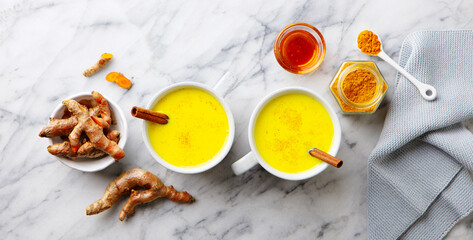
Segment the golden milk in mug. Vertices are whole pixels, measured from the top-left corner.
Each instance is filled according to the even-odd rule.
[[[172,165],[183,168],[195,168],[206,164],[214,158],[219,155],[228,140],[229,132],[229,121],[224,108],[216,98],[209,93],[199,88],[193,87],[184,87],[168,93],[159,100],[152,108],[153,111],[158,111],[166,113],[169,117],[169,122],[164,125],[153,123],[148,123],[148,133],[150,142],[152,147],[161,158]]]
[[[322,161],[309,155],[308,150],[316,147],[325,152],[328,152],[331,146],[334,135],[334,128],[331,117],[325,108],[320,103],[310,96],[298,93],[291,93],[276,97],[267,103],[262,109],[257,117],[254,128],[254,140],[257,150],[262,158],[266,162],[275,169],[287,173],[299,173],[316,167],[322,163]]]

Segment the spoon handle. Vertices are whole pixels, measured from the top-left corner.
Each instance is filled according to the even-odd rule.
[[[377,56],[379,57],[395,68],[395,69],[403,75],[418,89],[420,93],[423,98],[429,101],[436,99],[437,95],[437,90],[432,86],[428,84],[422,83],[400,66],[383,51],[381,51]]]

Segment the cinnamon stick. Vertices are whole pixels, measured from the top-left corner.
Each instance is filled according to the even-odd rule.
[[[131,115],[134,117],[142,119],[160,124],[167,124],[168,122],[169,117],[165,114],[163,113],[157,112],[147,109],[134,106],[131,111]]]
[[[339,168],[343,165],[343,161],[335,157],[316,148],[314,148],[309,151],[309,153],[310,155],[323,161],[337,168]]]

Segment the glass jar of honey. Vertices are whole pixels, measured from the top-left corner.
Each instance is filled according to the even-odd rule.
[[[276,59],[281,66],[286,70],[292,73],[299,74],[303,74],[311,72],[317,68],[323,61],[325,54],[325,48],[326,48],[324,39],[320,31],[311,25],[306,23],[293,23],[281,30],[277,36],[274,45],[274,51]]]
[[[340,67],[337,73],[330,84],[331,91],[339,104],[342,111],[347,114],[359,114],[374,113],[377,109],[386,94],[388,87],[382,75],[374,62],[366,61],[351,61],[349,62],[344,62]]]

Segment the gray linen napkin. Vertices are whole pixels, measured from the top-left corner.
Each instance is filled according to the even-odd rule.
[[[442,239],[458,221],[469,214],[473,207],[473,183],[467,171],[473,171],[473,135],[460,123],[473,117],[473,31],[467,29],[461,31],[423,31],[410,34],[402,45],[399,64],[420,81],[433,85],[438,90],[438,98],[431,102],[423,100],[415,87],[404,77],[398,74],[397,79],[397,87],[378,143],[371,154],[368,164],[368,239]]]

